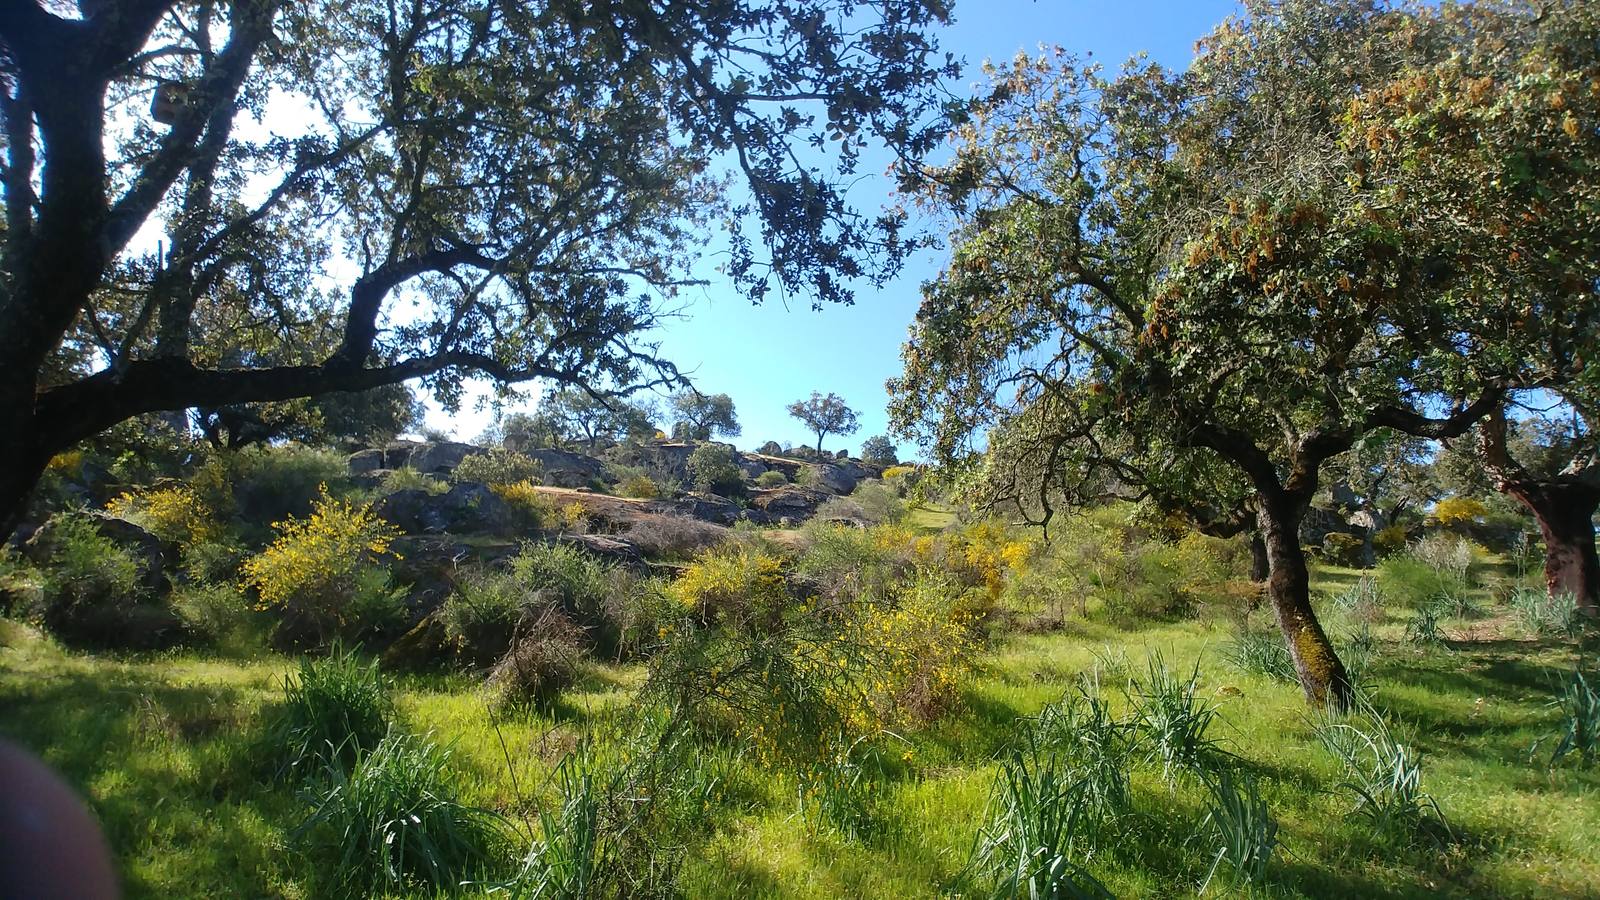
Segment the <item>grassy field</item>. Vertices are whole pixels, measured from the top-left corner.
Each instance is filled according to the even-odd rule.
[[[1114,710],[1126,706],[1122,690],[1155,650],[1179,673],[1199,662],[1199,696],[1221,712],[1208,734],[1261,782],[1263,796],[1282,829],[1264,894],[1269,896],[1500,897],[1600,896],[1600,772],[1547,764],[1548,751],[1529,752],[1556,728],[1553,687],[1573,662],[1571,649],[1558,643],[1523,640],[1491,608],[1477,622],[1447,622],[1444,645],[1421,647],[1405,641],[1405,614],[1390,609],[1364,684],[1409,745],[1422,753],[1422,789],[1437,800],[1449,834],[1402,844],[1377,840],[1359,817],[1335,759],[1320,745],[1297,687],[1227,666],[1220,659],[1231,627],[1204,619],[1123,629],[1081,620],[1042,634],[1001,626],[955,710],[922,730],[895,736],[900,753],[869,785],[874,828],[853,838],[802,813],[794,778],[758,768],[733,746],[707,749],[701,763],[721,773],[701,834],[686,848],[677,884],[690,897],[892,897],[973,895],[981,891],[966,869],[998,766],[996,758],[1018,732],[1019,722],[1063,695],[1080,674],[1094,672]],[[275,654],[246,659],[177,654],[112,658],[67,652],[26,626],[0,621],[0,733],[34,750],[89,796],[119,859],[130,897],[314,896],[293,836],[303,803],[262,764],[261,734],[293,663]],[[413,677],[398,681],[398,708],[405,727],[449,744],[465,798],[526,824],[553,795],[548,773],[587,730],[605,726],[645,679],[642,666],[595,666],[549,713],[496,718],[480,689],[464,677]],[[1132,775],[1133,805],[1113,845],[1092,848],[1088,865],[1116,896],[1191,896],[1211,867],[1212,851],[1202,833],[1204,790],[1193,779],[1170,785],[1147,766]],[[1351,573],[1329,570],[1322,584],[1335,585]]]

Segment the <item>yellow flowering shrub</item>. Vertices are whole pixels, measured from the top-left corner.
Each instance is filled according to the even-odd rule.
[[[618,486],[617,491],[621,496],[639,499],[657,499],[661,493],[659,485],[647,475],[641,473],[632,475],[624,479]]]
[[[947,568],[971,585],[983,587],[991,604],[998,601],[1004,588],[1007,574],[1020,568],[1033,555],[1034,547],[1030,542],[1013,540],[1007,528],[993,520],[984,520],[970,525],[949,535],[944,561]]]
[[[125,519],[143,527],[163,540],[186,545],[204,542],[216,538],[220,532],[220,527],[211,511],[196,491],[186,486],[172,485],[142,492],[125,492],[108,503],[106,508],[112,515]]]
[[[78,477],[81,473],[86,456],[83,450],[68,450],[60,453],[51,458],[47,464],[46,471],[52,474],[64,477]]]
[[[1380,530],[1373,536],[1373,543],[1377,553],[1385,555],[1395,553],[1405,548],[1409,538],[1406,526],[1399,524],[1394,524]]]
[[[275,522],[276,540],[241,566],[243,583],[258,596],[261,610],[277,609],[285,615],[280,629],[290,632],[297,641],[308,633],[316,642],[372,624],[374,618],[388,614],[397,598],[389,588],[387,572],[375,565],[376,558],[388,552],[400,531],[365,507],[331,497],[323,490],[309,517]]]
[[[884,480],[895,480],[904,478],[915,471],[915,467],[908,465],[897,465],[886,468],[881,475]]]
[[[1441,525],[1448,527],[1468,525],[1480,520],[1488,514],[1488,509],[1482,502],[1470,497],[1455,496],[1440,500],[1435,506],[1432,517]]]
[[[918,578],[905,587],[893,604],[869,607],[858,623],[856,639],[870,649],[871,665],[858,674],[868,704],[851,712],[850,721],[857,734],[927,722],[952,706],[961,677],[970,671],[980,646],[974,615],[965,608],[958,587],[936,578]]]
[[[765,551],[747,546],[728,546],[707,552],[690,565],[668,589],[669,596],[686,609],[706,621],[740,618],[753,609],[780,607],[787,596],[779,558]]]
[[[570,531],[586,531],[590,522],[589,512],[581,501],[573,501],[561,507],[560,516],[562,527]]]
[[[545,529],[552,527],[560,518],[560,513],[550,495],[545,493],[531,478],[512,483],[491,484],[490,489],[516,511],[532,528]]]

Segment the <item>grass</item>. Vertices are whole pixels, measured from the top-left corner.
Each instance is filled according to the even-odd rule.
[[[1217,619],[1118,628],[1097,620],[1070,620],[1062,630],[997,638],[951,714],[894,740],[859,788],[870,793],[871,828],[819,827],[800,805],[801,776],[764,770],[731,748],[703,748],[684,765],[705,768],[698,830],[678,847],[676,886],[690,897],[928,897],[985,892],[968,863],[1018,733],[1086,678],[1098,684],[1105,711],[1079,710],[1073,728],[1106,731],[1108,719],[1128,723],[1153,689],[1148,653],[1161,654],[1177,718],[1217,710],[1201,735],[1228,753],[1231,784],[1219,789],[1215,775],[1164,781],[1160,763],[1130,767],[1115,847],[1086,838],[1066,857],[1116,896],[1194,896],[1210,874],[1212,894],[1245,879],[1255,894],[1274,897],[1599,896],[1600,769],[1547,762],[1566,718],[1556,699],[1574,664],[1568,645],[1557,639],[1528,639],[1514,623],[1478,622],[1472,637],[1441,647],[1404,641],[1411,610],[1392,608],[1372,631],[1376,648],[1363,683],[1387,721],[1403,726],[1405,750],[1423,761],[1416,789],[1434,799],[1449,819],[1449,839],[1408,843],[1383,840],[1340,783],[1352,779],[1346,766],[1324,748],[1296,685],[1226,664],[1221,656],[1232,627]],[[105,828],[131,897],[316,896],[321,890],[292,832],[308,815],[307,799],[275,779],[262,751],[296,662],[277,655],[223,658],[185,653],[96,656],[66,651],[30,628],[0,619],[0,735],[33,749],[85,793]],[[590,664],[550,708],[499,714],[480,685],[461,676],[406,676],[392,685],[395,726],[451,748],[448,787],[455,803],[494,811],[513,832],[512,863],[537,845],[541,815],[562,821],[572,792],[557,773],[566,755],[628,703],[645,678],[642,667]],[[1336,594],[1355,578],[1341,571],[1319,584],[1322,595]]]

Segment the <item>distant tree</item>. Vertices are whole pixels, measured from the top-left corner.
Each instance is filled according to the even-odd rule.
[[[696,447],[688,459],[687,466],[692,482],[697,490],[711,492],[724,496],[737,496],[743,492],[743,474],[737,463],[732,449],[726,445],[706,443]]]
[[[877,465],[890,466],[898,464],[897,448],[891,439],[883,434],[869,438],[863,442],[860,454],[860,458],[865,462]]]
[[[282,440],[292,440],[311,445],[368,445],[384,443],[419,426],[423,413],[422,405],[405,384],[394,384],[358,392],[334,392],[313,397],[270,403],[240,404],[190,410],[192,423],[213,446],[234,449]]]
[[[651,436],[656,432],[649,409],[612,397],[597,396],[582,388],[569,386],[544,394],[537,408],[537,415],[550,423],[559,444],[582,444],[593,453],[602,441],[620,441],[630,437]]]
[[[515,412],[508,414],[498,425],[492,441],[501,444],[508,449],[524,453],[534,449],[558,446],[562,440],[560,424],[548,414],[537,409],[532,412]]]
[[[670,413],[674,418],[673,435],[681,440],[693,440],[704,441],[716,436],[737,437],[742,431],[737,419],[733,401],[728,394],[703,394],[692,388],[686,388],[674,394],[668,404]]]
[[[821,455],[823,439],[830,434],[845,436],[855,433],[859,428],[859,415],[847,406],[841,398],[831,392],[826,395],[814,391],[810,398],[793,402],[787,408],[789,414],[804,423],[817,437],[816,452]]]

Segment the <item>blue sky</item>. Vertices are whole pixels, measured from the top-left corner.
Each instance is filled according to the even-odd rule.
[[[800,444],[814,441],[784,410],[787,404],[816,390],[837,393],[861,414],[861,431],[848,438],[829,437],[824,448],[857,450],[863,438],[887,431],[885,380],[899,371],[899,352],[919,300],[919,285],[936,274],[946,254],[931,250],[906,267],[898,278],[881,289],[859,289],[855,305],[813,311],[808,298],[794,298],[787,309],[773,298],[758,307],[716,281],[713,258],[704,269],[714,284],[686,295],[685,317],[667,323],[658,334],[664,356],[689,372],[702,392],[731,394],[744,430],[738,446],[750,448],[768,440]],[[945,49],[966,60],[968,71],[958,86],[963,90],[979,79],[978,65],[986,58],[1006,60],[1020,50],[1036,51],[1041,43],[1088,53],[1111,69],[1141,50],[1163,64],[1182,69],[1192,57],[1194,42],[1238,8],[1233,0],[993,0],[958,0],[952,23],[940,38]],[[467,404],[454,419],[432,410],[427,422],[468,439],[480,433],[490,417]],[[852,194],[873,210],[887,199],[889,184],[875,174]]]

